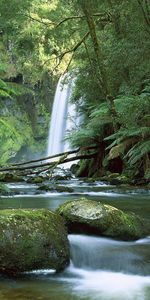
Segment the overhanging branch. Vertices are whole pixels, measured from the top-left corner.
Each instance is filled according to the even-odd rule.
[[[23,14],[24,16],[28,18],[32,21],[33,21],[37,22],[43,25],[48,27],[51,26],[55,26],[55,28],[57,28],[64,23],[71,20],[76,20],[81,19],[85,20],[86,19],[85,15],[74,16],[70,16],[65,18],[57,23],[53,21],[50,21],[46,22],[41,18],[37,18],[32,16],[28,14]],[[104,22],[110,22],[111,20],[111,14],[105,13],[96,13],[92,15],[94,16],[92,17],[102,17],[99,20],[99,21]]]
[[[69,49],[55,57],[51,58],[50,58],[44,62],[43,66],[49,62],[50,60],[59,59],[60,59],[60,60],[56,67],[55,68],[59,66],[60,63],[65,55],[70,53],[74,53],[85,40],[88,36],[89,34],[89,30],[78,43],[73,46],[73,48]]]
[[[84,15],[80,15],[82,16],[73,16],[67,17],[60,21],[56,26],[56,28],[58,27],[67,21],[71,20],[75,19],[73,20],[82,19],[86,19],[86,16]],[[102,18],[98,20],[104,22],[108,21],[106,22],[110,21],[110,14],[104,13],[96,13],[92,15],[94,16],[92,17],[100,17]]]

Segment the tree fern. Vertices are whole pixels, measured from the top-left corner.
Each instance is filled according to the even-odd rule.
[[[112,123],[111,119],[110,118],[109,111],[106,103],[102,103],[93,109],[92,113],[89,116],[88,120],[86,120],[83,126],[77,130],[72,131],[69,135],[68,138],[73,146],[84,146],[88,144],[93,145],[97,144],[102,141],[105,135],[105,128]]]
[[[137,163],[137,161],[138,161],[147,154],[150,153],[150,140],[145,140],[147,141],[141,141],[133,146],[128,152],[127,151],[126,157],[130,159],[128,161],[130,165],[133,165]]]

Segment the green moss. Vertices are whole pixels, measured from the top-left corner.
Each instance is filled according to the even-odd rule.
[[[29,183],[36,183],[34,184],[38,183],[42,183],[44,180],[45,179],[39,176],[38,177],[30,178],[26,181]]]
[[[63,204],[57,209],[57,213],[64,217],[67,225],[70,232],[79,232],[95,234],[107,236],[116,238],[124,240],[132,240],[137,239],[149,234],[150,230],[150,224],[145,220],[133,214],[126,213],[112,206],[103,204],[100,202],[89,200],[83,198],[80,200],[70,201]]]
[[[69,261],[69,247],[67,237],[67,233],[62,218],[57,215],[52,211],[43,209],[37,210],[12,209],[8,210],[4,210],[0,211],[0,272],[9,273],[13,273],[35,269],[52,268],[57,270],[62,269],[66,266]]]
[[[87,160],[82,160],[81,162],[80,160],[79,168],[77,170],[75,175],[77,176],[75,177],[88,177],[88,164]]]
[[[20,176],[19,176],[14,173],[0,173],[0,181],[3,182],[20,182],[25,180]]]
[[[41,185],[38,189],[38,190],[45,191],[56,191],[62,193],[60,192],[65,192],[70,193],[74,191],[72,188],[66,186],[56,185],[51,185],[43,184],[45,185]]]

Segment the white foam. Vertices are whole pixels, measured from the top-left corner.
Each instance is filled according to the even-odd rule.
[[[76,279],[73,278],[73,293],[81,295],[85,297],[90,297],[88,298],[93,300],[97,299],[101,300],[105,299],[106,300],[146,300],[150,299],[146,297],[146,288],[150,288],[150,276],[144,277],[145,276],[132,275],[121,273],[112,272],[106,271],[88,271],[81,269],[74,268],[71,266],[69,271],[76,276]],[[72,280],[69,278],[69,283]]]

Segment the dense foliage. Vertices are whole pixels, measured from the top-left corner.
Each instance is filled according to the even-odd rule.
[[[28,124],[28,130],[24,127],[23,131],[31,131],[27,135],[33,138],[36,130],[40,131],[40,127],[35,126],[39,115],[44,114],[44,120],[48,119],[47,111],[49,107],[48,103],[54,92],[55,83],[60,74],[69,71],[69,76],[75,77],[75,85],[72,96],[72,101],[79,103],[79,108],[84,117],[80,130],[76,130],[70,133],[69,138],[74,146],[97,145],[101,153],[98,160],[97,169],[109,170],[111,162],[121,158],[123,166],[122,171],[129,175],[150,178],[150,82],[149,74],[150,5],[148,0],[103,0],[55,0],[47,1],[33,0],[29,1],[5,0],[0,3],[1,16],[0,21],[0,52],[2,58],[0,68],[0,88],[2,119],[1,139],[6,139],[15,152],[20,148],[14,148],[10,138],[13,133],[8,130],[8,135],[3,134],[3,126],[8,126],[11,120],[16,130],[15,123],[19,121],[17,116],[13,123],[13,116],[11,105],[9,115],[3,112],[6,99],[9,103],[11,98],[21,98],[24,105],[17,101],[17,108],[24,110],[24,124]],[[20,83],[31,89],[34,93],[27,92],[18,97],[16,88],[12,87],[8,81],[14,82],[21,77]],[[4,142],[6,149],[10,149],[8,143]],[[30,113],[27,107],[31,106]],[[25,144],[22,140],[20,145]],[[26,98],[28,99],[26,106]]]

